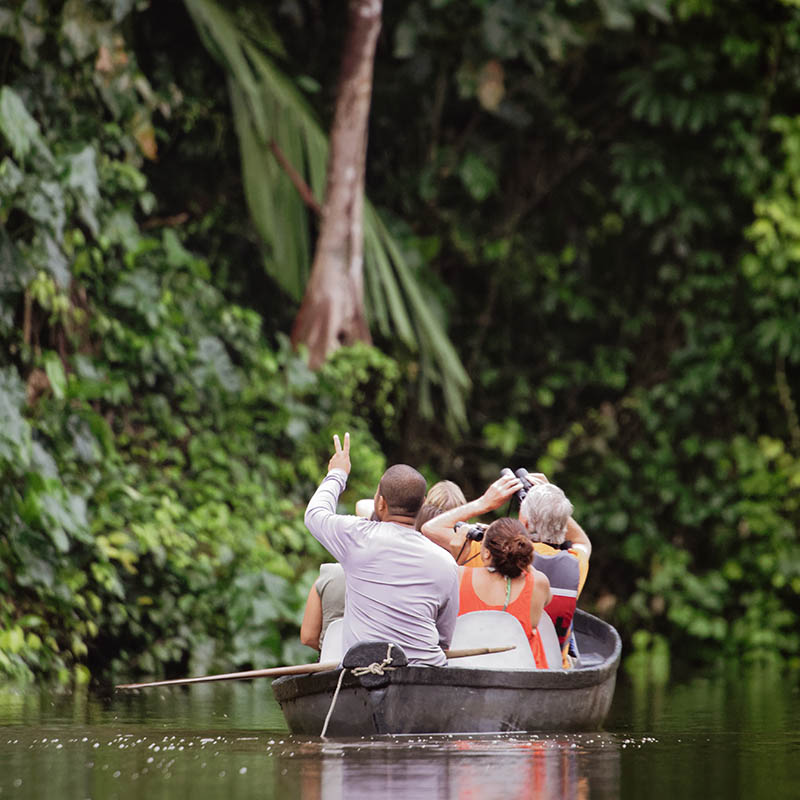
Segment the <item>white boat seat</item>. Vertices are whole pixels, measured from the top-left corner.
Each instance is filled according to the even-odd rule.
[[[447,661],[450,665],[462,668],[507,669],[536,669],[535,664],[528,640],[520,622],[511,614],[497,610],[486,610],[467,613],[458,617],[450,648],[457,649],[514,645],[515,649],[506,652],[460,658]]]
[[[516,649],[501,653],[455,659],[448,662],[454,666],[465,667],[515,669],[534,669],[535,665],[528,641],[521,624],[510,614],[500,611],[476,611],[458,617],[450,649],[463,649],[477,647],[516,645]],[[562,668],[562,659],[556,632],[549,615],[543,610],[538,627],[549,669],[558,669]],[[339,618],[329,624],[323,642],[319,662],[341,662],[344,656],[343,645],[343,619]]]
[[[549,669],[561,669],[563,665],[562,656],[557,634],[553,623],[548,613],[543,610],[541,614],[539,623],[537,627],[539,632],[545,655]]]
[[[334,662],[341,663],[344,656],[343,647],[343,618],[334,619],[328,626],[323,641],[320,656],[320,662]]]

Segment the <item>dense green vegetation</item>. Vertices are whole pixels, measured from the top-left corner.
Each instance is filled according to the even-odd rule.
[[[725,655],[800,659],[799,425],[796,399],[800,386],[800,116],[800,9],[791,0],[576,0],[562,2],[420,0],[386,5],[375,75],[367,189],[427,306],[446,329],[471,379],[465,423],[452,425],[463,390],[450,370],[432,383],[430,362],[371,308],[377,347],[342,350],[316,374],[285,343],[298,298],[275,281],[275,237],[285,228],[295,255],[313,249],[314,219],[251,223],[230,99],[237,87],[181,2],[27,0],[0,4],[0,340],[0,674],[77,676],[177,672],[298,660],[297,617],[321,551],[302,527],[302,509],[325,466],[332,431],[352,430],[356,454],[350,498],[370,493],[386,461],[406,460],[477,493],[503,465],[539,467],[565,488],[595,546],[584,604],[620,625],[642,664],[668,651],[687,661],[708,662]],[[227,4],[242,36],[271,59],[325,129],[331,117],[345,5],[296,1],[263,15],[259,4]]]

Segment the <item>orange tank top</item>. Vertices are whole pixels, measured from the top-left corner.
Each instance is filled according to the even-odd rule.
[[[526,572],[525,584],[521,593],[508,606],[505,611],[513,615],[521,624],[530,644],[536,667],[544,669],[548,666],[538,629],[532,628],[530,614],[530,610],[534,581],[533,573]],[[468,567],[464,570],[460,583],[459,600],[459,615],[482,610],[503,610],[502,605],[489,605],[479,598],[473,587],[473,578],[474,568]]]

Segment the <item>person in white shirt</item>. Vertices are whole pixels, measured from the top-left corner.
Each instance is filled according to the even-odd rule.
[[[458,570],[453,558],[414,528],[416,515],[425,500],[426,481],[413,467],[401,464],[390,467],[381,478],[374,500],[376,521],[335,513],[339,496],[345,487],[350,468],[350,437],[346,432],[343,448],[338,436],[334,436],[335,451],[328,465],[328,473],[310,501],[305,513],[305,523],[311,533],[344,567],[346,579],[346,597],[343,624],[343,646],[345,652],[359,641],[391,641],[402,648],[411,664],[441,666],[447,663],[443,650],[449,647],[458,613]]]

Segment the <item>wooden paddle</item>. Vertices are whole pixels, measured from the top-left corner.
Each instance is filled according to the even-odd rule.
[[[167,680],[145,683],[139,683],[116,685],[114,689],[139,689],[219,681],[248,679],[264,677],[277,677],[286,675],[307,674],[335,670],[339,667],[339,662],[326,662],[298,665],[294,665],[206,676]],[[444,650],[445,655],[450,659],[503,652],[515,649],[515,645],[498,647],[475,648],[455,650]]]

